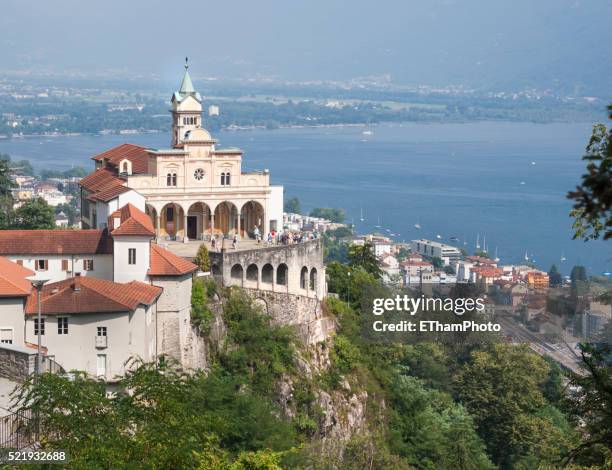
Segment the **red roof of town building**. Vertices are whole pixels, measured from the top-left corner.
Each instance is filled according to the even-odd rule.
[[[114,218],[120,218],[120,224],[118,228],[114,228],[110,231],[112,236],[154,236],[155,232],[150,217],[130,203],[128,203],[119,210],[114,212],[109,218],[109,227],[115,227]]]
[[[481,256],[466,256],[466,261],[479,265],[488,265],[495,266],[497,265],[496,261],[493,260],[489,258]]]
[[[92,192],[98,192],[113,186],[123,185],[125,182],[122,178],[117,177],[115,171],[108,168],[100,168],[81,179],[79,183],[85,189]]]
[[[150,269],[148,273],[151,276],[174,276],[187,274],[193,272],[199,268],[196,265],[188,261],[181,257],[176,255],[156,244],[151,244],[150,257]]]
[[[106,230],[0,230],[0,255],[18,255],[55,254],[113,254],[112,241]]]
[[[24,297],[29,295],[32,287],[31,282],[26,278],[34,274],[34,272],[24,267],[12,262],[6,258],[0,257],[0,297]]]
[[[132,173],[137,174],[144,174],[148,173],[149,154],[147,149],[137,145],[125,143],[94,156],[92,159],[98,161],[102,161],[104,160],[116,168],[117,168],[122,160],[126,159],[132,163]]]
[[[499,268],[490,267],[486,266],[481,266],[479,267],[475,267],[471,269],[471,272],[475,273],[482,277],[498,277],[502,275],[503,275],[503,270]]]
[[[137,281],[123,284],[91,277],[75,277],[69,279],[45,285],[41,293],[41,314],[65,314],[127,312],[133,311],[140,305],[152,305],[162,292],[162,287],[154,286]],[[33,291],[26,302],[26,314],[31,315],[38,312],[37,295]]]
[[[97,201],[108,202],[120,195],[126,192],[130,191],[130,188],[121,184],[114,184],[114,183],[96,193],[95,193],[87,198],[91,201]]]

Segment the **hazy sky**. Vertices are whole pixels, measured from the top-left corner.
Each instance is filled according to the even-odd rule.
[[[79,70],[86,74],[111,69],[122,69],[130,73],[154,73],[165,79],[175,78],[186,55],[190,58],[194,75],[229,77],[267,76],[291,80],[336,79],[389,74],[396,83],[463,84],[470,86],[498,87],[532,84],[540,88],[555,86],[587,93],[609,94],[612,83],[612,0],[346,0],[169,1],[153,0],[43,0],[28,2],[21,0],[3,0],[0,7],[0,72],[10,70]]]

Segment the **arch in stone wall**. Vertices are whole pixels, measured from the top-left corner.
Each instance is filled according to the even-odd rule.
[[[230,274],[232,281],[241,286],[243,285],[244,271],[244,270],[241,264],[237,263],[232,266]]]
[[[282,264],[279,264],[276,270],[276,284],[281,285],[287,286],[288,284],[288,266],[284,263],[280,263]]]
[[[312,268],[310,272],[309,279],[309,286],[311,290],[316,290],[317,287],[318,273],[316,268]]]
[[[268,314],[269,312],[268,308],[268,304],[265,299],[258,297],[253,300],[254,305],[255,305],[261,309],[263,313]]]
[[[274,280],[274,269],[272,265],[273,264],[267,263],[262,267],[261,280],[264,283],[272,284]]]
[[[301,270],[300,275],[300,288],[306,290],[308,287],[308,269],[305,265]]]
[[[213,263],[211,267],[211,271],[213,275],[221,275],[222,273],[220,268],[218,264],[217,263]]]
[[[258,280],[258,269],[257,265],[253,263],[248,266],[246,272],[246,277],[247,281],[253,281],[257,282]]]

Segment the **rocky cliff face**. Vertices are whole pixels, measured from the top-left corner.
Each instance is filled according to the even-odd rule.
[[[320,379],[331,366],[329,351],[333,346],[335,330],[335,320],[324,313],[320,300],[298,296],[250,290],[245,290],[262,310],[270,316],[274,324],[294,327],[299,341],[294,359],[295,372],[282,378],[276,385],[276,401],[288,419],[298,418],[303,420],[312,438],[319,440],[326,451],[342,452],[343,447],[353,436],[367,430],[366,414],[368,395],[365,391],[354,390],[346,378],[341,379],[338,387],[331,389],[325,386]],[[218,299],[208,304],[216,317],[206,335],[193,326],[190,337],[185,343],[184,357],[191,358],[187,367],[209,370],[214,353],[223,349],[227,332],[223,319],[223,302]],[[304,389],[308,389],[307,398],[304,397]]]

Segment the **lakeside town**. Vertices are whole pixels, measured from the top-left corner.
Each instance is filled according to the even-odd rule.
[[[590,294],[582,308],[571,321],[547,310],[549,291],[556,296],[568,296],[574,274],[562,276],[554,265],[549,271],[542,270],[527,259],[524,264],[508,264],[488,253],[486,245],[482,246],[477,242],[472,255],[462,247],[443,243],[438,240],[417,239],[410,242],[399,242],[380,233],[355,234],[350,224],[336,222],[322,217],[287,212],[283,214],[282,230],[273,232],[274,242],[280,239],[282,233],[308,237],[315,235],[332,234],[335,241],[337,234],[345,235],[339,238],[342,244],[369,245],[379,261],[384,283],[399,288],[421,288],[426,285],[448,293],[449,288],[457,283],[472,283],[489,295],[489,304],[509,307],[514,316],[533,333],[550,334],[561,331],[570,335],[574,344],[579,340],[596,338],[612,318],[611,307],[596,301],[596,292]],[[80,177],[43,174],[44,178],[31,175],[29,162],[17,162],[11,174],[14,209],[21,207],[24,203],[40,198],[53,208],[55,213],[55,227],[60,228],[81,229],[81,218]],[[265,244],[272,242],[271,233],[260,234]],[[78,169],[66,174],[82,172]],[[580,281],[586,281],[583,275]],[[605,285],[606,279],[600,281]]]
[[[144,446],[143,454],[156,453],[150,467],[178,468],[174,462],[188,460],[184,468],[233,468],[209,463],[210,442],[231,449],[214,462],[273,458],[273,464],[258,468],[281,470],[275,462],[298,455],[305,461],[343,459],[329,468],[347,468],[351,448],[370,448],[363,442],[380,440],[377,417],[389,412],[390,426],[412,429],[412,413],[419,414],[418,423],[440,423],[431,429],[451,429],[443,448],[469,432],[474,444],[465,453],[466,459],[478,454],[483,470],[494,468],[482,442],[490,435],[472,423],[489,417],[490,397],[469,408],[454,399],[451,386],[472,400],[484,380],[511,396],[503,405],[514,411],[516,395],[523,399],[526,382],[541,405],[521,412],[549,429],[554,422],[536,415],[545,408],[568,430],[564,415],[556,407],[564,396],[578,396],[587,389],[578,382],[587,376],[581,342],[604,340],[612,320],[612,307],[601,300],[611,281],[587,275],[585,267],[575,266],[567,279],[553,266],[547,272],[532,264],[507,264],[478,243],[473,251],[421,237],[404,243],[379,233],[357,234],[340,208],[318,207],[304,215],[297,198],[286,199],[284,187],[271,180],[270,170],[244,171],[242,149],[222,146],[203,125],[203,99],[192,82],[187,61],[180,86],[171,94],[171,129],[169,146],[160,149],[126,142],[91,156],[92,169],[46,170],[36,177],[29,161],[0,158],[0,449],[68,449],[66,455],[87,467],[92,460],[116,463],[116,457],[102,457],[97,447],[109,445],[101,429],[109,429],[105,413],[116,408],[118,417],[128,409],[129,417],[117,419],[115,443],[126,442],[132,453],[133,439],[151,424],[159,446]],[[499,322],[502,330],[481,343],[450,338],[416,345],[369,345],[360,332],[360,317],[369,307],[359,295],[371,287],[388,299],[401,290],[447,299],[465,286],[484,299],[485,310],[474,314],[477,322]],[[412,462],[419,461],[409,438],[400,437]],[[178,455],[165,459],[168,442],[182,447]],[[270,434],[287,440],[270,451]],[[536,443],[540,426],[528,434]],[[89,426],[91,415],[105,422]],[[382,456],[387,463],[402,458]],[[402,468],[384,463],[376,468]]]

